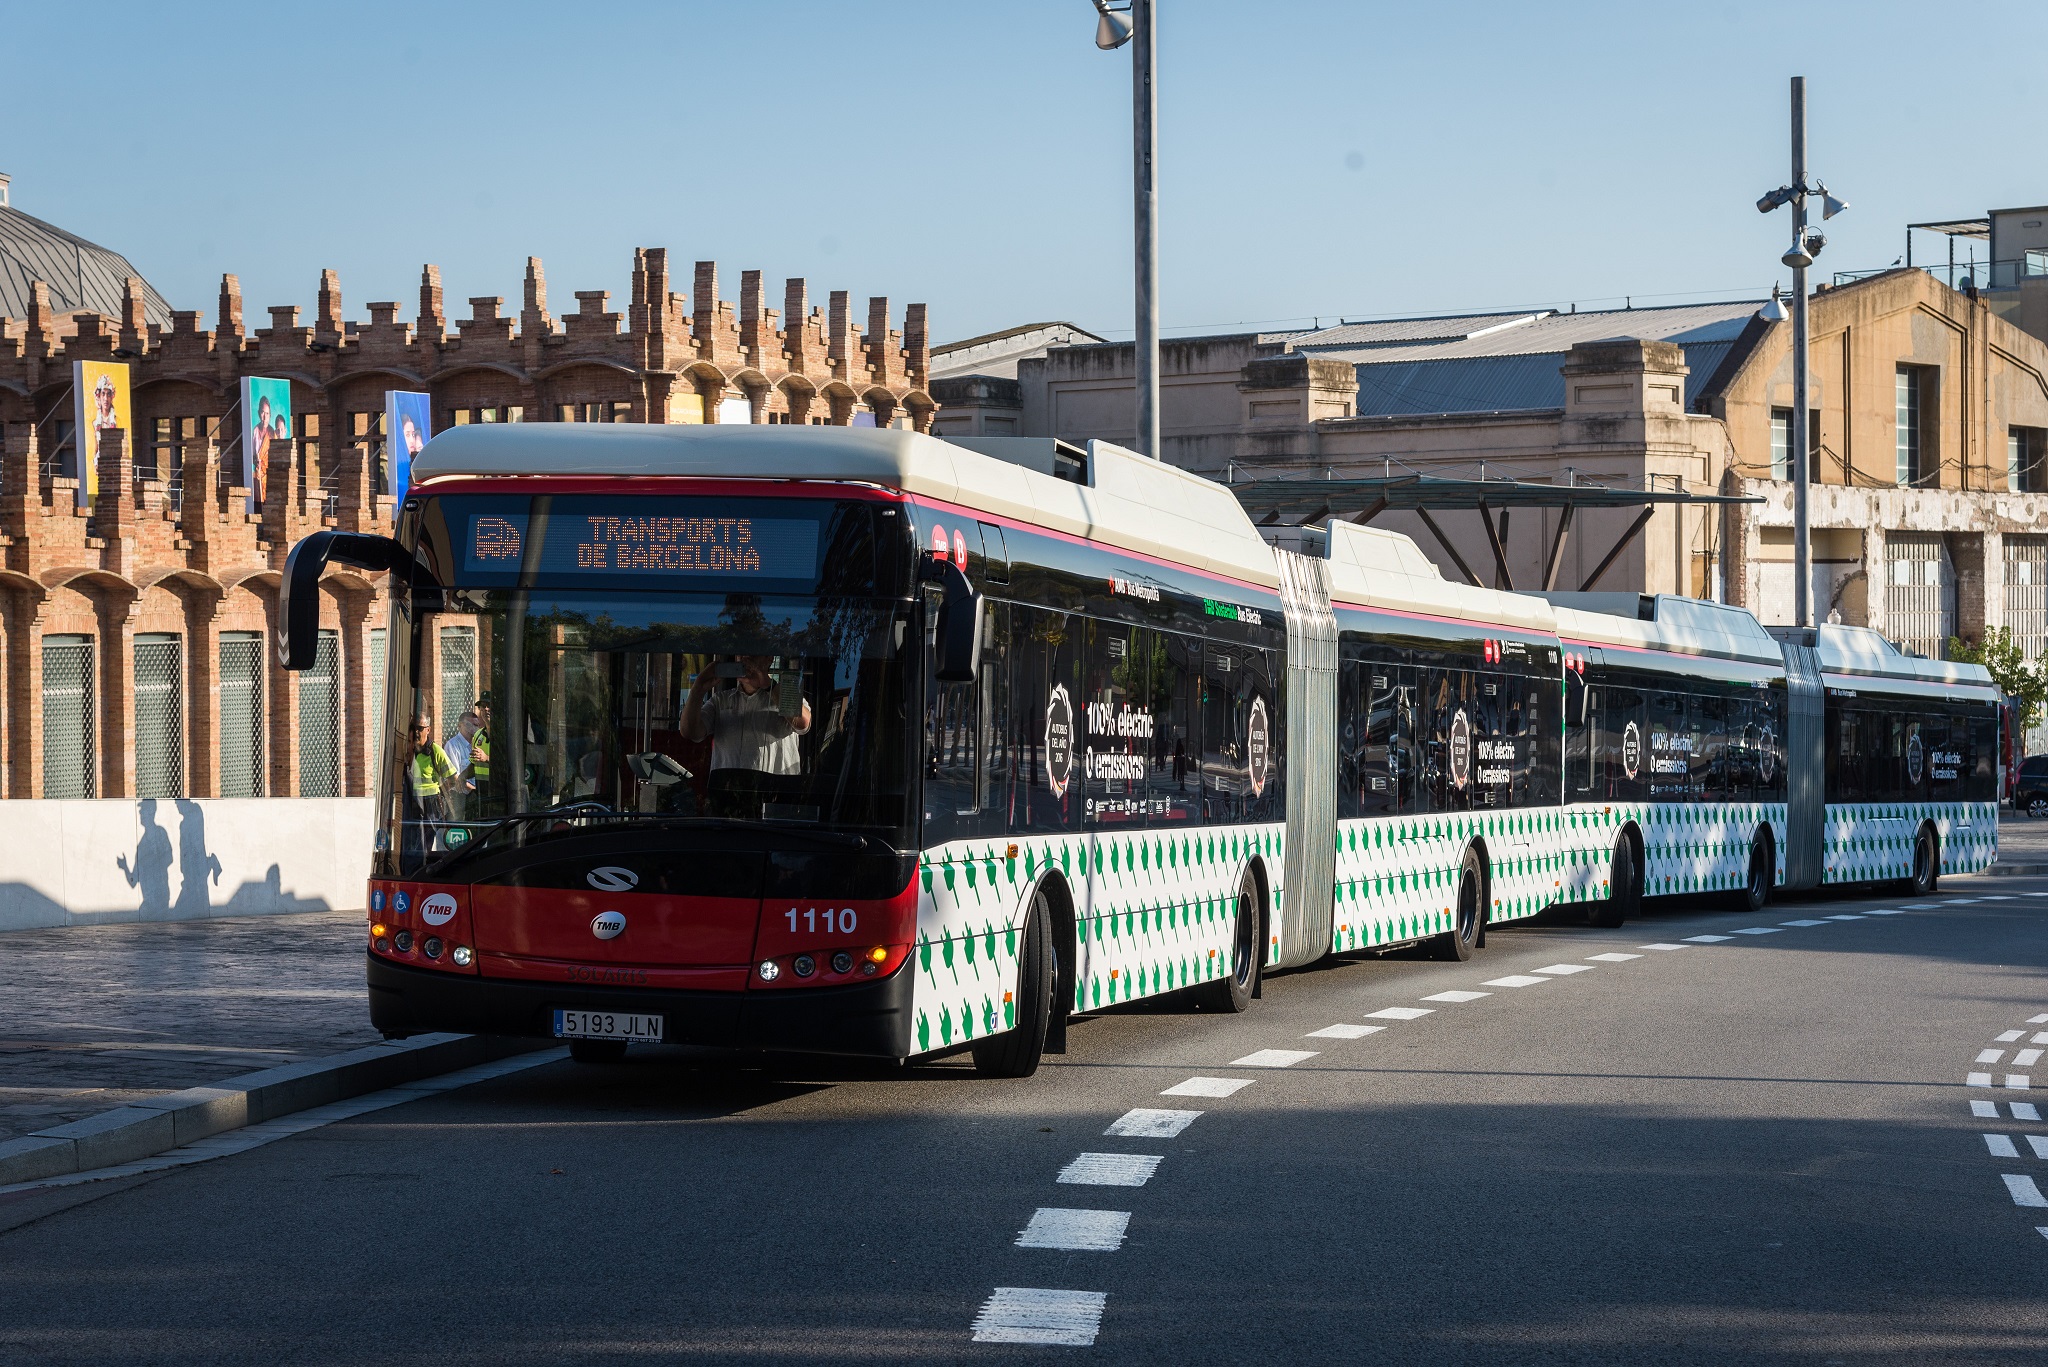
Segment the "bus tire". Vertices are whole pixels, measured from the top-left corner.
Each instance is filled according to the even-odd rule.
[[[1743,886],[1728,897],[1732,909],[1748,914],[1760,913],[1769,901],[1775,879],[1775,859],[1772,838],[1769,833],[1760,830],[1752,839]]]
[[[1258,881],[1248,868],[1241,879],[1236,899],[1236,913],[1232,931],[1230,972],[1220,980],[1204,985],[1196,997],[1198,1004],[1207,1009],[1238,1014],[1248,1009],[1258,990],[1263,958],[1263,922]]]
[[[1931,824],[1923,823],[1915,839],[1910,889],[1915,896],[1926,896],[1934,892],[1938,885],[1940,862],[1939,840]]]
[[[1486,872],[1484,863],[1477,848],[1468,845],[1461,865],[1452,929],[1433,938],[1431,945],[1433,957],[1444,961],[1461,962],[1469,960],[1476,949],[1485,912]]]
[[[1053,996],[1058,969],[1051,928],[1051,913],[1043,890],[1033,893],[1020,947],[1016,1023],[1012,1029],[976,1040],[971,1047],[975,1071],[984,1077],[1023,1078],[1034,1075],[1043,1056],[1046,1035],[1053,1008]]]
[[[1618,838],[1611,857],[1608,896],[1590,904],[1587,915],[1588,924],[1602,928],[1617,928],[1640,911],[1640,875],[1636,867],[1635,848],[1632,840],[1625,834]]]
[[[576,1062],[586,1064],[615,1064],[624,1060],[627,1048],[626,1042],[617,1040],[576,1039],[569,1042],[570,1057]]]

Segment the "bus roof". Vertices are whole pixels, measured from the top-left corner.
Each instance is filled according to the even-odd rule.
[[[597,476],[839,481],[896,489],[1271,588],[1279,584],[1273,554],[1226,486],[1104,442],[1089,441],[1085,484],[1052,475],[1052,442],[1024,438],[975,440],[975,449],[905,430],[799,425],[535,424],[463,425],[434,436],[413,464],[415,481],[455,476]]]
[[[1447,581],[1409,537],[1331,517],[1327,524],[1327,552],[1333,600],[1370,607],[1425,613],[1485,624],[1490,623],[1550,634],[1556,630],[1550,606],[1531,596],[1496,591]]]
[[[1930,659],[1903,654],[1879,632],[1870,628],[1828,623],[1815,629],[1815,641],[1823,671],[1830,673],[1913,679],[1930,682],[1993,687],[1990,675],[1982,665]]]
[[[1745,609],[1704,600],[1665,595],[1551,593],[1538,595],[1553,605],[1560,635],[1575,640],[1783,666],[1783,651],[1776,639]]]

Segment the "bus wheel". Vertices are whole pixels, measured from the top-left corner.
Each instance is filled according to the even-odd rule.
[[[1774,884],[1774,856],[1770,838],[1761,832],[1753,838],[1743,888],[1729,895],[1732,909],[1748,914],[1760,913],[1768,901]]]
[[[1016,1024],[1010,1030],[975,1041],[971,1050],[976,1073],[986,1077],[1023,1078],[1034,1074],[1040,1063],[1053,1006],[1053,989],[1058,976],[1056,956],[1052,941],[1050,908],[1042,890],[1033,895],[1020,948]]]
[[[1467,846],[1460,872],[1453,929],[1434,938],[1432,945],[1434,957],[1447,961],[1461,962],[1471,959],[1479,939],[1485,884],[1485,870],[1477,848]]]
[[[1914,848],[1911,883],[1912,893],[1916,896],[1925,896],[1935,892],[1938,883],[1939,869],[1938,839],[1931,825],[1923,824],[1917,836]]]
[[[1639,911],[1640,891],[1633,844],[1627,835],[1618,838],[1611,858],[1609,888],[1609,896],[1589,905],[1587,917],[1589,925],[1605,928],[1619,927]]]
[[[1257,990],[1263,955],[1262,929],[1257,881],[1248,869],[1242,878],[1236,900],[1236,911],[1231,944],[1231,973],[1222,980],[1205,985],[1196,999],[1201,1006],[1214,1010],[1237,1013],[1247,1010]]]
[[[569,1042],[570,1056],[574,1061],[586,1064],[612,1064],[624,1060],[627,1047],[626,1042],[614,1040],[577,1039]]]

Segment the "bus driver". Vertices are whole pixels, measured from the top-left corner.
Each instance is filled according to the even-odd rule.
[[[770,656],[741,655],[735,664],[717,664],[700,671],[687,697],[681,720],[681,730],[691,741],[713,740],[711,770],[738,769],[777,775],[796,775],[801,772],[797,737],[809,732],[813,718],[808,701],[799,696],[793,709],[786,714],[779,697],[781,684],[769,675]],[[734,685],[712,694],[713,685],[722,680]]]

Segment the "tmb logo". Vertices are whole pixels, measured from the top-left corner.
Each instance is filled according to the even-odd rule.
[[[626,927],[626,919],[623,914],[616,911],[605,911],[594,917],[590,924],[593,936],[601,940],[610,940],[622,934]]]
[[[633,871],[619,866],[600,866],[589,871],[586,876],[587,883],[596,890],[612,893],[628,892],[636,888],[640,877]]]

